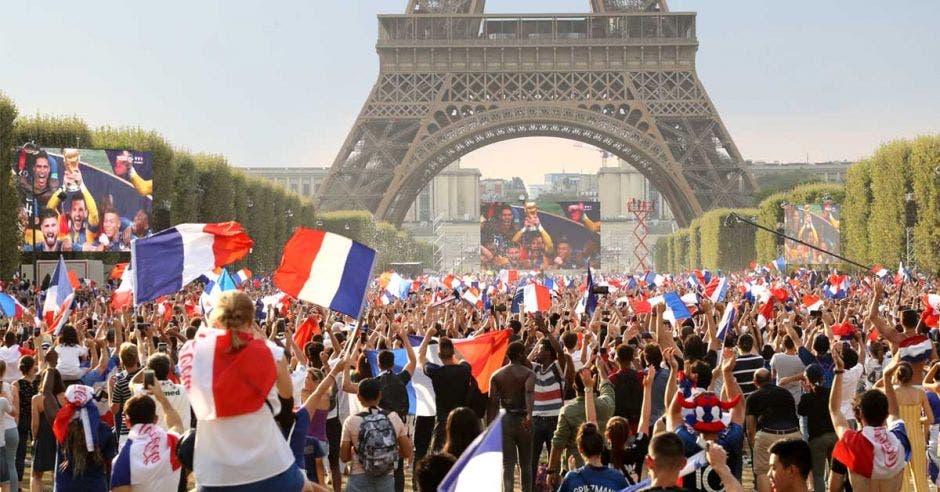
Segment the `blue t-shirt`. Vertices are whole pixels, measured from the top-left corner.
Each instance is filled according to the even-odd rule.
[[[834,362],[830,353],[825,353],[818,357],[806,348],[802,346],[798,348],[798,355],[804,365],[808,366],[809,365],[815,363],[821,366],[824,376],[823,385],[831,388],[834,377]]]
[[[86,492],[100,491],[104,492],[108,490],[108,482],[104,465],[88,464],[82,475],[73,476],[71,464],[63,470],[60,466],[62,461],[64,449],[58,444],[54,481],[56,490],[63,492],[79,491]],[[111,429],[105,424],[99,421],[97,445],[101,451],[104,463],[110,463],[117,453],[117,441]]]
[[[715,441],[724,448],[728,456],[727,463],[732,473],[737,479],[741,480],[743,466],[742,462],[743,456],[744,430],[742,426],[736,423],[730,423],[725,430],[720,433]],[[720,478],[709,465],[683,477],[683,486],[689,489],[706,491],[711,490],[720,491],[724,489]],[[676,430],[676,434],[681,438],[684,444],[685,454],[687,458],[694,455],[703,449],[697,443],[699,434],[684,424]]]
[[[567,473],[557,492],[617,492],[625,488],[629,485],[625,477],[620,471],[607,467],[594,467],[590,465],[586,465],[568,474]]]

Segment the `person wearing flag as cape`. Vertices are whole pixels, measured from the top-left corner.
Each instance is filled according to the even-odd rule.
[[[862,428],[859,432],[851,428],[840,410],[842,398],[842,377],[845,370],[838,344],[833,352],[835,379],[830,393],[829,406],[833,425],[839,438],[833,452],[833,458],[846,467],[851,485],[855,490],[892,491],[901,490],[902,482],[906,481],[905,468],[911,457],[911,447],[904,422],[900,418],[898,403],[894,386],[890,382],[898,368],[899,359],[895,358],[884,372],[885,381],[890,381],[884,388],[884,392],[875,389],[864,392],[857,400],[856,412]]]

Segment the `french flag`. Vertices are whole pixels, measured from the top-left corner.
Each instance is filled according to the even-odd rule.
[[[836,444],[832,456],[844,464],[850,470],[866,478],[878,480],[892,478],[903,471],[911,457],[911,445],[908,438],[904,422],[899,420],[891,424],[890,428],[882,427],[865,427],[860,431],[848,431]]]
[[[647,284],[650,285],[660,286],[665,283],[665,277],[661,275],[654,272],[649,272],[644,279]]]
[[[778,273],[785,273],[786,269],[786,262],[783,257],[779,257],[770,264],[776,269]]]
[[[898,350],[901,360],[914,364],[928,360],[931,354],[932,348],[932,344],[929,338],[924,335],[916,335],[903,340],[899,345]]]
[[[525,312],[533,312],[548,311],[551,307],[551,296],[548,288],[544,286],[532,283],[524,287],[523,296],[523,301]]]
[[[802,300],[803,306],[810,312],[815,311],[819,311],[824,307],[824,303],[818,296],[812,295],[803,295]]]
[[[146,486],[150,490],[175,490],[178,485],[181,469],[181,464],[177,457],[177,447],[179,436],[167,432],[156,424],[135,424],[129,431],[127,441],[121,448],[113,463],[110,485],[112,489],[124,486]]]
[[[439,486],[437,492],[474,492],[482,490],[502,490],[502,474],[492,472],[501,468],[503,459],[502,426],[502,418],[505,413],[501,411],[484,433],[477,437],[458,459]]]
[[[134,283],[132,269],[129,267],[123,270],[121,277],[121,282],[117,289],[112,293],[110,306],[112,310],[119,310],[133,306]]]
[[[57,336],[61,328],[68,321],[74,297],[74,291],[68,276],[68,271],[64,259],[60,256],[59,261],[52,275],[43,304],[43,317],[47,326],[47,331]]]
[[[249,253],[254,243],[241,225],[236,222],[206,224],[181,224],[153,235],[133,242],[131,248],[131,267],[134,274],[135,295],[134,302],[138,305],[178,291],[213,267],[221,267],[239,260]]]
[[[377,253],[374,250],[343,236],[319,230],[299,228],[285,245],[281,263],[273,277],[274,283],[279,289],[295,298],[329,308],[355,318],[359,317]]]
[[[882,279],[887,276],[889,272],[888,271],[887,269],[880,265],[874,265],[871,270],[877,276]]]
[[[705,295],[714,303],[718,303],[724,300],[730,285],[726,277],[713,277],[705,288]]]
[[[849,280],[847,275],[842,275],[834,274],[830,276],[828,281],[829,285],[825,292],[826,297],[833,299],[841,299],[846,298],[849,284]]]
[[[277,377],[275,353],[283,350],[268,342],[258,339],[252,339],[250,335],[219,329],[199,329],[195,339],[189,341],[180,349],[179,362],[182,382],[189,394],[193,412],[200,420],[213,420],[217,418],[237,416],[254,412],[262,407]],[[247,343],[238,351],[231,351],[232,336],[240,336]]]
[[[253,274],[252,271],[246,268],[244,268],[237,271],[232,277],[232,278],[237,286],[241,286],[243,284],[252,277]]]
[[[940,328],[940,294],[924,294],[922,300],[924,305],[924,309],[921,316],[923,323],[930,328]]]
[[[773,311],[774,302],[776,298],[772,296],[769,296],[759,310],[758,315],[756,321],[757,326],[761,329],[767,326],[767,325],[774,315],[774,309]]]
[[[10,319],[22,319],[26,309],[15,298],[4,293],[0,292],[0,312],[2,312],[3,316]]]
[[[666,308],[663,314],[664,319],[668,320],[673,323],[681,319],[691,318],[691,314],[681,297],[676,292],[671,292],[649,299],[650,306],[654,306],[660,304],[666,303]]]
[[[717,338],[723,342],[729,333],[734,333],[734,325],[737,315],[737,308],[732,305],[728,305],[724,311],[721,319],[719,322],[718,327]]]
[[[471,287],[464,291],[461,297],[463,300],[475,308],[479,309],[483,309],[484,305],[480,291],[477,288]]]

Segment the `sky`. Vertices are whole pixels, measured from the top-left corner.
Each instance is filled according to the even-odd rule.
[[[376,13],[403,13],[407,0],[282,0],[274,3],[237,0],[147,2],[38,0],[8,3],[0,40],[0,90],[16,100],[21,113],[76,114],[91,125],[136,126],[156,130],[180,149],[224,154],[237,166],[330,166],[378,74]],[[884,141],[940,131],[940,30],[936,30],[940,2],[933,0],[858,1],[854,0],[669,0],[671,11],[697,11],[698,74],[745,159],[789,162],[855,159],[869,154]],[[562,139],[522,139],[491,145],[466,156],[463,166],[481,168],[484,177],[522,176],[529,183],[540,182],[542,173],[596,169],[602,161],[599,152]],[[487,0],[487,12],[585,12],[588,0]]]

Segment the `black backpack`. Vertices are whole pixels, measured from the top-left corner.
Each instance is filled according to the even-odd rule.
[[[614,415],[626,418],[632,424],[638,422],[641,411],[643,398],[643,388],[636,372],[629,368],[628,370],[618,373],[614,377],[615,401],[615,408]]]
[[[397,413],[400,418],[404,421],[409,413],[410,403],[406,385],[402,382],[400,377],[391,371],[387,371],[378,377],[381,389],[381,399],[379,404],[380,408]]]

